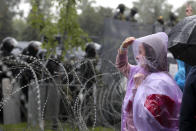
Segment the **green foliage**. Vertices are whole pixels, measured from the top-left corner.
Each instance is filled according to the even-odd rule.
[[[0,125],[0,128],[4,130],[5,131],[22,131],[20,130],[24,131],[22,130],[29,131],[34,131],[34,129],[29,128],[27,124],[28,123],[20,123],[18,124],[14,124],[4,125]],[[63,123],[62,126],[62,128],[59,129],[62,129],[63,128],[63,130],[68,131],[75,130],[73,131],[77,131],[79,130],[75,128],[74,130],[69,124],[65,123]],[[94,131],[114,131],[114,129],[103,127],[102,127],[98,126],[100,127],[96,127],[95,126]],[[53,130],[47,129],[44,130],[47,131],[51,131]],[[93,131],[93,128],[89,128],[90,131]]]
[[[13,18],[16,14],[16,12],[12,9],[16,6],[17,6],[20,1],[21,0],[0,0],[0,41],[4,38],[8,36],[12,36],[15,32],[15,31],[12,24],[12,20]]]
[[[87,34],[83,32],[78,23],[78,16],[76,10],[76,1],[74,0],[54,0],[50,1],[44,0],[31,0],[31,2],[32,8],[28,18],[28,24],[30,25],[29,29],[34,31],[36,39],[35,37],[34,39],[38,40],[42,37],[44,37],[48,40],[44,42],[44,48],[49,49],[47,50],[53,49],[57,46],[57,42],[55,40],[55,35],[61,34],[60,35],[62,36],[62,40],[64,47],[63,54],[65,54],[66,50],[70,49],[74,47],[82,46],[84,47],[86,40],[87,38],[88,40]],[[57,18],[51,14],[49,9],[50,7],[55,4],[51,2],[55,2],[58,3],[58,7],[60,11],[59,18]],[[48,1],[44,3],[43,1]],[[53,54],[56,51],[54,50]],[[48,6],[43,6],[46,5]]]
[[[83,11],[87,9],[89,6],[90,8],[92,4],[97,2],[94,1],[96,0],[89,0],[91,1],[87,0],[81,0],[81,1],[78,5],[78,9],[82,10]]]
[[[113,16],[112,9],[110,8],[99,7],[95,8],[90,6],[87,6],[83,11],[82,9],[82,13],[79,16],[79,22],[81,27],[84,31],[88,33],[89,36],[97,36],[101,38],[102,38],[104,31],[104,19],[105,17],[109,17]]]
[[[52,6],[54,0],[29,0],[31,7],[32,7],[28,16],[27,21],[28,26],[27,27],[23,34],[24,37],[22,38],[25,40],[41,40],[41,37],[46,36],[45,33],[49,34],[45,31],[51,29],[50,25],[51,26],[54,27],[53,23],[51,22],[53,18],[53,17],[50,10]],[[52,31],[48,31],[51,32],[49,33],[54,32],[52,28]],[[57,32],[56,30],[55,34]],[[50,29],[45,29],[48,28]]]
[[[51,22],[50,19],[47,19],[45,22],[45,26],[42,31],[41,30],[42,35],[46,37],[47,41],[44,41],[43,46],[45,48],[48,50],[55,49],[55,47],[56,47],[58,43],[55,41],[55,37],[53,36],[57,35],[58,31],[57,26],[57,24]],[[56,51],[54,50],[53,50],[54,52],[53,53]]]
[[[21,19],[14,19],[13,22],[13,26],[15,30],[16,33],[12,35],[19,41],[22,41],[24,37],[24,32],[27,28],[27,25],[26,21],[25,21]]]
[[[28,17],[28,23],[29,25],[27,29],[28,33],[27,33],[28,35],[27,36],[30,36],[31,40],[39,40],[43,37],[47,39],[48,40],[43,42],[43,47],[49,50],[54,48],[58,45],[57,44],[55,41],[54,34],[55,36],[58,32],[57,25],[56,23],[52,23],[52,18],[55,17],[51,15],[50,10],[53,1],[41,0],[31,0],[30,2],[32,6],[32,8]],[[28,37],[26,38],[29,39]]]
[[[35,36],[37,37],[33,38],[31,39],[39,39],[41,36],[41,32],[44,27],[45,23],[44,19],[44,15],[41,10],[40,8],[41,4],[40,6],[40,0],[30,0],[30,1],[32,8],[29,14],[27,21],[30,27],[29,28],[28,26],[29,30],[33,30],[36,34]]]
[[[32,25],[35,29],[39,30],[43,30],[42,29],[44,25],[44,20],[42,12],[39,10],[39,6],[38,2],[35,2],[38,0],[32,0],[32,6],[33,4],[31,12],[29,16],[29,20],[28,20],[31,26]]]
[[[76,0],[58,0],[60,9],[60,18],[58,22],[58,26],[59,32],[60,34],[64,34],[62,35],[66,37],[63,37],[64,49],[65,49],[64,54],[65,52],[65,51],[74,47],[76,47],[80,46],[84,47],[86,40],[84,39],[87,39],[87,34],[83,32],[83,31],[80,27],[78,23],[78,16],[76,10]]]

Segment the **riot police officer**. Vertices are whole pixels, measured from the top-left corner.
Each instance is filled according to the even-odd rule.
[[[118,9],[120,10],[117,12],[116,13],[114,16],[114,19],[122,20],[126,20],[126,18],[124,14],[125,9],[125,5],[123,4],[119,4],[117,8]]]
[[[135,7],[134,7],[132,8],[131,9],[129,14],[126,18],[126,20],[132,22],[137,22],[136,18],[135,20],[135,16],[138,12],[138,9]]]
[[[3,57],[13,55],[11,52],[12,52],[12,51],[16,46],[18,42],[16,41],[17,40],[12,37],[6,37],[6,38],[2,40],[2,42],[0,46],[1,53],[1,57],[2,55]]]
[[[39,50],[41,47],[41,42],[37,41],[30,41],[29,45],[23,50],[22,54],[25,55],[36,57],[37,57],[37,55],[39,51]]]
[[[23,49],[22,54],[23,55],[29,56],[24,58],[23,57],[23,61],[28,62],[26,63],[31,64],[32,67],[35,71],[38,67],[39,69],[39,64],[33,63],[34,61],[35,60],[31,59],[30,60],[30,55],[32,57],[37,58],[38,53],[40,48],[41,48],[41,42],[37,41],[30,41],[28,46],[27,47]],[[22,120],[25,121],[27,120],[27,115],[26,117],[27,111],[26,104],[28,101],[28,88],[30,87],[24,87],[26,88],[22,88],[23,97],[24,97],[22,101],[21,100],[22,107],[21,107],[23,111],[22,113],[21,111],[22,116]],[[30,84],[31,80],[33,80],[33,76],[30,70],[28,69],[26,69],[22,72],[20,82],[21,87],[25,86],[29,84]],[[40,72],[36,72],[36,74],[39,80],[40,73],[41,74]],[[38,69],[37,71],[39,71]]]
[[[5,64],[2,60],[5,56],[6,57],[14,55],[11,53],[13,49],[14,49],[17,44],[17,41],[12,37],[7,37],[3,39],[0,46],[0,56],[2,59],[0,59],[0,84],[2,84],[2,79],[5,78],[12,78],[14,71],[15,70],[11,70],[10,67],[13,65],[6,63]],[[3,95],[2,88],[0,85],[0,101],[2,101]],[[0,121],[2,124],[3,120],[3,113],[1,110],[0,115]]]
[[[165,25],[164,21],[163,16],[159,16],[153,26],[154,32],[153,30],[154,33],[159,32],[164,32],[165,30]]]

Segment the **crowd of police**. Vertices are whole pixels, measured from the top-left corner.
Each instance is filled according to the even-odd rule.
[[[114,19],[122,20],[127,21],[133,22],[137,22],[136,18],[135,20],[135,15],[138,13],[138,9],[135,7],[131,8],[129,13],[126,17],[125,13],[126,7],[124,4],[119,4],[117,8],[117,11],[115,15],[114,14]]]
[[[158,16],[158,17],[154,23],[153,26],[153,33],[160,32],[164,32],[169,33],[170,29],[176,25],[178,21],[178,19],[176,15],[172,12],[170,12],[169,15],[169,19],[167,20],[164,19],[163,16]],[[135,18],[136,14],[140,11],[135,7],[131,8],[128,14],[124,11],[126,11],[126,6],[123,4],[119,4],[117,8],[117,12],[115,13],[113,18],[118,20],[132,22],[132,23],[137,22],[137,19]]]
[[[68,58],[64,58],[67,60],[62,61],[61,57],[56,54],[47,56],[47,50],[42,48],[42,43],[38,41],[32,41],[28,42],[26,47],[21,50],[21,51],[16,53],[16,49],[19,48],[18,43],[16,39],[11,37],[7,37],[2,40],[0,47],[0,99],[3,103],[3,96],[2,83],[1,83],[4,78],[15,79],[21,89],[20,97],[21,107],[21,117],[22,121],[27,121],[27,104],[29,99],[28,92],[30,87],[30,83],[35,79],[35,77],[31,70],[32,68],[35,72],[36,77],[38,81],[42,80],[46,83],[50,83],[60,81],[59,83],[67,85],[69,89],[72,101],[73,103],[82,87],[85,86],[85,91],[91,88],[95,82],[95,78],[92,77],[96,74],[97,54],[97,47],[96,43],[87,43],[85,50],[85,54],[82,59],[78,60],[77,66],[74,66],[76,59],[72,57]],[[19,61],[28,65],[32,67],[31,69],[26,67],[21,64],[14,63],[14,60]],[[0,122],[3,123],[3,111],[1,111],[0,118]],[[65,71],[67,73],[61,73]],[[76,77],[74,72],[76,72]],[[45,80],[45,78],[49,78]],[[64,113],[62,110],[62,114]],[[63,105],[58,105],[61,106]]]

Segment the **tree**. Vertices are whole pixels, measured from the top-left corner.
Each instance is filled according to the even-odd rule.
[[[172,7],[172,5],[169,5],[166,0],[140,0],[137,2],[133,2],[134,7],[138,8],[139,12],[139,14],[140,18],[139,16],[140,21],[145,23],[149,23],[151,24],[155,22],[158,17],[159,16],[161,15],[167,19],[170,11],[171,11]]]
[[[89,0],[91,1],[87,0],[81,0],[79,3],[77,8],[83,11],[87,9],[87,8],[92,6],[93,3],[95,3],[95,0]]]
[[[43,8],[44,6],[42,5],[44,0],[31,0],[29,1],[32,7],[28,16],[27,21],[28,25],[24,33],[24,38],[27,40],[41,40],[41,32],[45,25],[45,21],[46,17],[44,17],[45,13]]]
[[[27,22],[25,20],[21,19],[14,19],[13,22],[13,27],[15,31],[15,34],[13,34],[13,38],[14,36],[17,40],[22,41],[24,40],[24,32],[27,28]]]
[[[100,43],[100,38],[102,38],[104,31],[104,18],[108,17],[112,17],[113,16],[112,9],[110,8],[98,7],[96,8],[89,6],[85,8],[79,16],[79,22],[82,29],[86,32],[87,32],[90,37],[98,37],[99,40],[98,40]]]
[[[0,3],[0,40],[1,40],[6,37],[8,36],[12,36],[15,32],[12,24],[12,20],[13,18],[16,14],[15,10],[12,9],[16,6],[17,6],[20,1],[21,0],[1,0]]]
[[[29,1],[32,7],[32,8],[27,19],[27,23],[28,25],[23,33],[24,39],[27,40],[35,40],[42,41],[43,43],[43,47],[49,50],[52,48],[55,48],[57,45],[57,41],[56,43],[54,35],[58,34],[57,23],[51,22],[53,21],[55,17],[52,15],[51,10],[52,5],[53,7],[53,2],[57,2],[54,0],[31,0]],[[47,41],[43,41],[43,37],[47,39]]]
[[[64,48],[64,52],[65,54],[66,50],[71,49],[71,48],[80,46],[84,47],[86,40],[84,39],[88,39],[88,37],[86,33],[81,29],[79,24],[78,21],[78,17],[76,9],[76,0],[58,0],[60,9],[60,18],[58,22],[58,25],[59,33],[66,37],[63,37]]]
[[[43,37],[44,37],[48,40],[44,42],[44,47],[48,49],[48,50],[53,49],[57,46],[57,42],[55,40],[55,35],[60,35],[62,39],[63,47],[63,54],[65,54],[66,50],[79,46],[84,46],[85,43],[87,38],[87,34],[83,32],[78,23],[78,16],[76,10],[76,0],[30,0],[32,7],[27,21],[29,25],[27,29],[27,33],[28,31],[30,38],[36,40],[40,40],[42,36]],[[50,9],[53,4],[54,6],[54,2],[58,4],[59,12],[59,16],[56,17],[52,14]],[[43,2],[43,1],[47,1],[48,2]]]

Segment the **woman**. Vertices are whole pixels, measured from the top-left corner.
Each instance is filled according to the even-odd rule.
[[[179,110],[182,96],[182,92],[175,82],[168,73],[167,66],[167,47],[168,37],[164,32],[157,33],[134,40],[136,39],[134,37],[130,37],[125,40],[122,44],[118,52],[116,60],[116,66],[128,79],[125,98],[124,99],[122,109],[122,114],[121,131],[130,131],[134,130],[141,131],[158,131],[162,130],[167,131],[174,131],[178,130],[178,122]],[[127,50],[128,46],[133,45],[133,51],[138,65],[135,66],[128,63]]]

